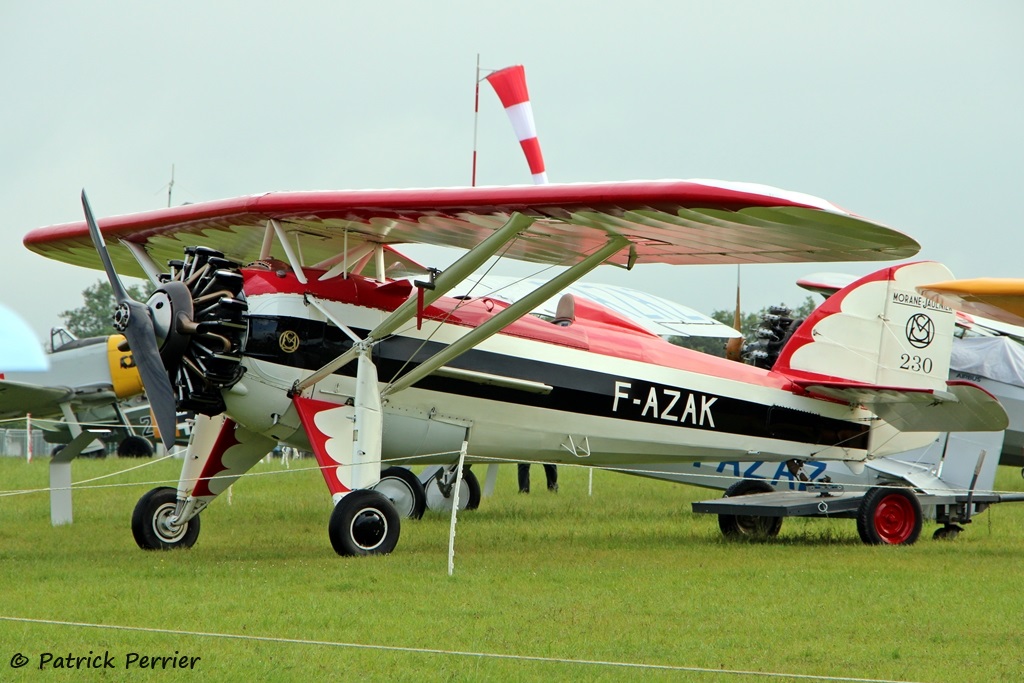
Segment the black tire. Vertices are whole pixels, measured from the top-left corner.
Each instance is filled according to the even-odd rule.
[[[181,529],[171,531],[161,522],[174,512],[177,502],[177,490],[170,487],[160,487],[151,490],[141,497],[133,511],[132,520],[132,532],[138,546],[144,550],[168,550],[192,547],[196,541],[200,531],[200,520],[198,515],[189,520]]]
[[[393,551],[397,544],[400,534],[400,517],[391,501],[381,493],[370,489],[361,489],[349,493],[343,496],[335,507],[330,517],[328,533],[332,546],[340,556],[358,556],[387,554]]]
[[[420,519],[426,508],[426,495],[423,485],[412,471],[404,467],[393,466],[385,469],[381,472],[379,483],[371,487],[386,496],[394,505],[400,516],[410,519]]]
[[[469,466],[464,466],[462,477],[462,487],[459,493],[459,510],[474,510],[479,507],[481,500],[481,489],[478,479]],[[433,477],[425,483],[426,504],[430,510],[451,511],[452,503],[451,495],[445,496],[440,489],[437,478]]]
[[[146,438],[136,435],[130,435],[121,441],[118,445],[116,453],[119,457],[134,457],[138,458],[147,457],[152,457],[154,450],[152,445]]]
[[[918,539],[922,526],[922,510],[918,498],[910,489],[898,487],[874,487],[868,490],[858,509],[857,518],[857,528],[861,539],[866,545],[911,545]]]
[[[720,514],[718,518],[719,526],[723,535],[729,538],[766,539],[775,537],[779,534],[783,521],[781,517],[773,517],[746,515],[732,515]],[[761,493],[773,492],[774,488],[765,481],[744,479],[736,482],[726,489],[723,497],[731,497]]]
[[[957,525],[947,525],[939,528],[933,533],[933,540],[944,540],[951,541],[956,539],[963,530],[963,528]]]

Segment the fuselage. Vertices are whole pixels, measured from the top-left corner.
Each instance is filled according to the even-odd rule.
[[[785,376],[674,346],[597,303],[579,302],[575,323],[562,327],[528,314],[407,389],[389,395],[385,405],[383,457],[411,462],[450,462],[465,437],[474,456],[604,465],[684,459],[862,460],[867,456],[870,413],[841,403],[803,396]],[[294,383],[349,349],[354,341],[336,322],[360,339],[415,292],[406,280],[381,283],[357,276],[318,280],[323,271],[307,270],[307,285],[285,270],[244,269],[249,326],[244,350],[246,374],[225,396],[229,416],[249,429],[301,448],[309,447],[289,394]],[[374,347],[373,359],[384,386],[499,312],[506,304],[486,297],[458,299],[442,297],[424,310],[420,326],[414,321]],[[355,393],[354,362],[313,386],[310,397],[342,405]]]

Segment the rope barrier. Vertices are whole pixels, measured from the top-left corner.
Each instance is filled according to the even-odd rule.
[[[683,672],[718,676],[722,675],[858,683],[914,683],[903,680],[818,675],[733,669],[717,669],[691,666],[564,658],[432,648],[425,648],[266,636],[181,630],[149,627],[129,626],[28,618],[0,615],[0,621],[31,624],[145,633],[236,640],[254,642],[354,649],[473,658],[617,668],[640,670],[653,670]]]
[[[43,487],[31,489],[0,490],[0,498],[12,496],[71,489],[76,491],[95,489],[140,486],[177,485],[178,479],[115,484],[83,485],[94,481],[110,478],[164,461],[177,455],[180,451],[176,452],[124,470],[72,483],[70,487]],[[724,480],[734,481],[753,480],[778,483],[784,480],[787,484],[813,486],[832,486],[843,489],[864,490],[871,488],[882,488],[905,489],[905,484],[855,483],[827,484],[820,481],[800,481],[793,477],[783,477],[777,480],[753,476],[741,476],[719,472],[709,474],[700,472],[686,472],[685,477],[720,482]],[[620,466],[597,466],[585,464],[530,460],[529,465],[553,464],[559,467],[605,470],[620,473],[658,478],[669,478],[681,474],[675,470]],[[459,451],[445,451],[415,456],[379,460],[382,466],[395,462],[409,463],[417,460],[434,464],[444,456],[451,456],[452,464],[459,458]],[[282,470],[258,472],[248,471],[240,477],[257,477],[331,469],[338,465],[314,465],[306,467],[288,468]],[[517,464],[525,461],[519,459],[490,456],[467,456],[466,464]],[[946,488],[942,493],[952,495],[966,495],[972,492],[969,488]],[[973,494],[1015,494],[1020,492],[1005,490],[986,490],[974,489]],[[214,481],[218,479],[239,478],[239,475],[216,475],[211,477],[204,477],[201,481]],[[719,489],[723,487],[709,485],[705,488]]]

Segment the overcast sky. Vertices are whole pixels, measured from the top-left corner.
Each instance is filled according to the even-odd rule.
[[[80,219],[79,191],[87,188],[96,214],[106,216],[166,206],[171,167],[175,167],[174,204],[278,190],[390,188],[470,184],[476,56],[487,70],[523,63],[551,182],[705,178],[758,182],[819,196],[913,236],[924,246],[920,257],[944,261],[958,277],[1024,276],[1024,219],[1018,209],[1024,156],[1024,3],[1014,0],[691,2],[577,2],[521,0],[513,2],[198,2],[0,2],[0,119],[1,301],[22,314],[41,338],[102,274],[54,262],[27,251],[20,242],[29,229]],[[628,273],[606,266],[587,278],[648,290],[708,312],[733,306],[736,268],[646,266]],[[480,93],[478,184],[528,184],[530,174],[497,98],[485,82]],[[817,271],[865,274],[877,265],[744,266],[743,309],[805,299],[794,280]]]

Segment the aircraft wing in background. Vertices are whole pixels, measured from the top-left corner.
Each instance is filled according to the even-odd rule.
[[[940,282],[918,287],[918,291],[936,301],[969,314],[982,316],[1015,326],[1024,325],[1024,278],[979,278]]]
[[[596,283],[578,282],[565,288],[563,292],[587,299],[610,309],[628,318],[653,334],[664,336],[668,335],[725,338],[734,338],[742,336],[740,332],[694,309],[646,292],[620,286]],[[463,296],[487,296],[509,303],[513,303],[538,287],[543,280],[508,276],[487,275],[470,277],[463,288],[455,294]],[[550,318],[556,318],[559,295],[550,298],[532,312]]]
[[[42,416],[57,415],[61,413],[60,404],[70,400],[74,397],[75,393],[70,387],[64,387],[33,385],[15,381],[0,380],[0,418],[5,419],[10,418],[23,417],[27,414]]]

